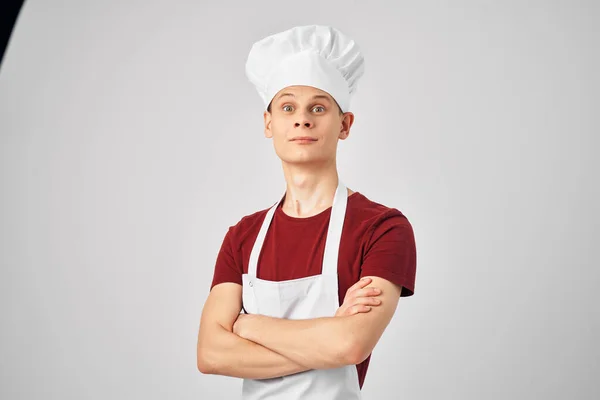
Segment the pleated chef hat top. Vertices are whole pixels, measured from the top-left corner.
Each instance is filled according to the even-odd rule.
[[[302,85],[315,87],[326,92],[336,100],[343,112],[348,112],[351,96],[355,92],[358,80],[364,74],[364,58],[357,44],[352,39],[333,27],[317,25],[295,27],[266,37],[253,44],[246,63],[246,74],[251,83],[255,86],[265,105],[265,111],[276,93],[287,86]]]

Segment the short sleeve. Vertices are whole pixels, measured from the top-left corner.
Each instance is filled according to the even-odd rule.
[[[402,288],[400,297],[408,297],[414,294],[416,271],[416,247],[413,229],[407,218],[398,209],[392,209],[381,217],[372,227],[365,248],[361,270],[361,276],[377,276],[403,287]]]
[[[219,283],[230,282],[242,284],[242,266],[241,261],[239,258],[239,251],[236,250],[238,247],[233,236],[232,227],[230,227],[225,235],[220,249],[217,256],[214,270],[213,279],[211,285],[210,290]]]

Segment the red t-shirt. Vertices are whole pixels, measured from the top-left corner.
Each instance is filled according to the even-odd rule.
[[[383,278],[402,287],[401,297],[411,296],[414,291],[416,268],[416,249],[413,230],[407,218],[397,209],[384,206],[369,199],[358,191],[348,197],[346,215],[341,236],[338,263],[339,305],[343,304],[346,291],[363,276],[375,276]],[[326,235],[332,206],[313,216],[302,218],[291,217],[283,212],[280,202],[275,212],[258,259],[257,278],[274,281],[288,280],[321,274]],[[251,250],[269,207],[244,217],[234,226],[229,227],[217,257],[211,288],[220,283],[231,282],[242,284],[242,274],[247,272]],[[371,356],[357,366],[360,388],[362,388]]]

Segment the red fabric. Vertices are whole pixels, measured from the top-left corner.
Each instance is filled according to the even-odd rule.
[[[413,229],[407,218],[397,209],[384,206],[369,199],[359,192],[354,192],[348,198],[347,210],[341,238],[338,267],[339,304],[342,304],[347,290],[363,276],[377,276],[402,286],[401,297],[413,296],[416,271],[416,250]],[[258,260],[257,278],[278,281],[294,279],[321,274],[325,242],[331,211],[331,207],[314,216],[303,218],[291,217],[283,212],[280,203],[275,213]],[[242,284],[242,274],[247,272],[251,250],[269,208],[243,217],[235,226],[229,227],[217,257],[211,288],[220,283],[231,282]],[[371,355],[357,366],[359,384],[362,390]]]

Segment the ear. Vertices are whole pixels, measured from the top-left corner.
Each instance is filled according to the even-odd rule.
[[[350,130],[351,127],[354,121],[354,114],[351,112],[347,112],[343,114],[341,124],[339,135],[339,139],[344,140],[349,136]]]
[[[271,129],[271,115],[268,111],[264,111],[264,116],[263,114],[264,120],[264,124],[265,128],[264,130],[264,134],[266,138],[272,138],[273,135]]]

